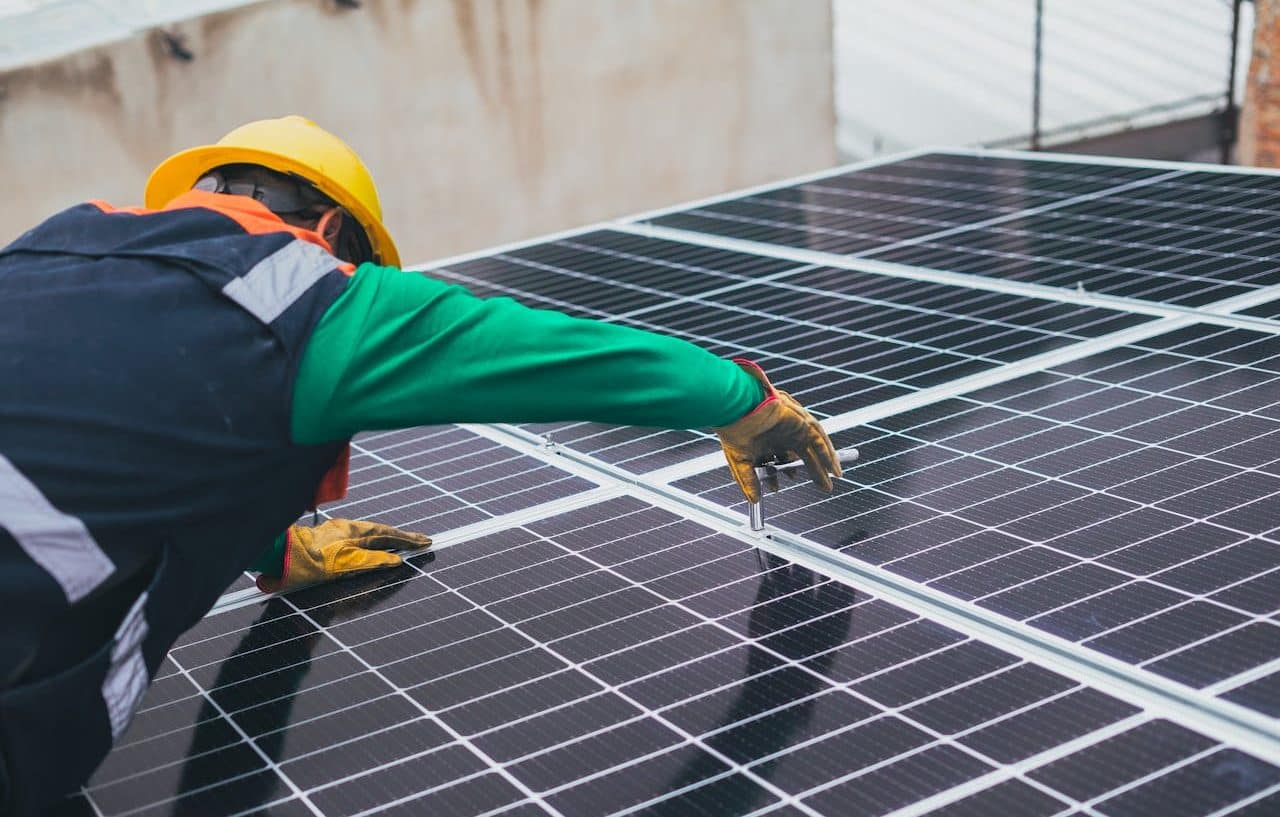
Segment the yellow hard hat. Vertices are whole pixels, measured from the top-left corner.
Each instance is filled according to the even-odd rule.
[[[153,171],[146,185],[144,201],[146,207],[157,210],[191,188],[209,170],[228,164],[252,164],[302,177],[353,215],[368,236],[377,263],[400,266],[397,249],[382,223],[382,211],[371,174],[356,153],[343,141],[304,117],[292,115],[281,118],[254,121],[232,130],[215,144],[192,148],[170,156]]]

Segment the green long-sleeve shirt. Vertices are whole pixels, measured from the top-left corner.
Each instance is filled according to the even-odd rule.
[[[610,423],[678,428],[726,425],[743,416],[764,398],[762,387],[735,364],[679,339],[608,323],[570,317],[557,312],[528,308],[508,298],[477,299],[463,288],[398,268],[365,264],[359,267],[348,287],[321,318],[303,354],[293,394],[292,434],[296,442],[310,444],[345,439],[360,431],[459,422],[518,422],[587,420]],[[253,568],[278,575],[284,537]]]
[[[358,431],[457,422],[523,422],[573,420],[679,428],[725,425],[748,413],[763,397],[761,386],[736,365],[685,341],[632,328],[525,307],[508,298],[480,299],[461,288],[414,272],[366,264],[357,270],[348,288],[321,318],[304,352],[294,390],[292,433],[298,443],[316,443],[348,438]]]

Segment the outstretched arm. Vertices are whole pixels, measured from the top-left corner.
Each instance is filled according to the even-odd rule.
[[[506,298],[478,299],[463,288],[394,268],[362,265],[345,292],[320,320],[304,353],[294,391],[293,434],[298,443],[315,443],[351,437],[357,431],[456,422],[523,422],[575,420],[681,428],[723,426],[743,417],[767,396],[759,383],[736,365],[683,340],[617,325],[526,307]]]

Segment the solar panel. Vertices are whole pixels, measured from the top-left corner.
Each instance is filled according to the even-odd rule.
[[[767,530],[752,533],[711,435],[577,423],[414,429],[363,434],[354,442],[351,494],[324,514],[370,518],[433,534],[438,548],[396,569],[263,600],[244,580],[172,650],[132,726],[64,815],[608,815],[1264,815],[1280,809],[1280,343],[1269,234],[1276,176],[1023,155],[980,156],[935,153],[829,174],[641,218],[598,227],[436,264],[429,274],[496,296],[688,338],[719,354],[752,356],[863,456],[830,497],[799,485],[765,498]]]
[[[808,491],[789,487],[768,502],[772,524],[948,594],[1210,693],[1230,695],[1234,679],[1280,662],[1280,418],[1280,336],[1199,324],[867,424],[835,437],[837,445],[856,445],[868,460],[834,497],[818,500]],[[676,482],[676,486],[737,507],[743,503],[724,473],[714,470]],[[1276,716],[1280,699],[1256,707]]]
[[[851,172],[826,176],[789,187],[764,191],[664,215],[653,220],[659,225],[751,241],[805,248],[840,254],[869,254],[906,240],[983,223],[987,221],[1143,183],[1166,176],[1169,172],[1138,167],[1121,168],[1027,159],[982,159],[960,155],[933,154],[882,164]]]
[[[269,804],[272,813],[393,813],[598,815],[638,807],[642,813],[763,813],[784,804],[815,814],[881,814],[975,785],[1001,802],[1053,804],[1053,812],[1120,799],[1158,804],[1160,773],[1183,774],[1189,763],[1236,768],[1242,776],[1211,781],[1202,797],[1228,803],[1267,796],[1280,782],[1279,769],[1091,687],[812,570],[760,552],[736,538],[625,495],[442,550],[393,572],[308,591],[212,616],[177,645],[127,733],[86,792],[101,814],[235,812]],[[1111,751],[1125,760],[1104,779],[1082,773]]]
[[[1240,310],[1240,314],[1275,320],[1280,320],[1280,299],[1266,303],[1246,309]]]
[[[1280,223],[1280,176],[1115,167],[1111,165],[931,154],[663,215],[650,221],[660,226],[927,268],[1197,307],[1280,283],[1273,259],[1280,245],[1274,236]]]

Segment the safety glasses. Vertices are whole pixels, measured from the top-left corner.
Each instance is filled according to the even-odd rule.
[[[287,176],[258,168],[241,168],[229,166],[209,171],[196,182],[194,189],[208,192],[250,197],[260,202],[270,210],[278,214],[292,214],[311,209],[318,210],[336,205],[304,182],[296,181]]]

